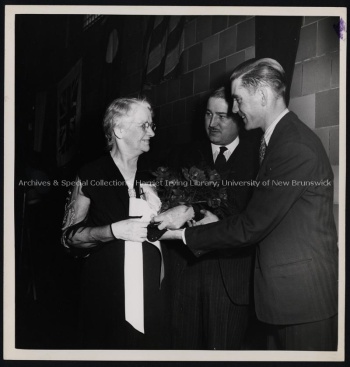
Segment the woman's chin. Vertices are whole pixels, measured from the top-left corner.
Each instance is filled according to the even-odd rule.
[[[150,150],[150,146],[149,145],[146,147],[147,146],[143,147],[142,152],[143,153],[144,152],[148,152]]]

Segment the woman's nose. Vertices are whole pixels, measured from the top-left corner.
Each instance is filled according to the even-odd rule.
[[[155,135],[155,133],[152,127],[150,125],[147,130],[147,133],[150,137],[154,137]]]

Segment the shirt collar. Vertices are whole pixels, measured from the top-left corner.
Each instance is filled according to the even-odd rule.
[[[289,112],[288,108],[286,108],[273,122],[269,125],[264,134],[264,137],[266,145],[268,145],[273,132],[276,126],[281,119]]]
[[[229,144],[224,146],[229,150],[230,154],[235,150],[239,143],[239,136],[238,136]],[[216,152],[220,152],[220,147],[225,145],[216,145],[212,143],[211,144],[212,151],[213,157]]]

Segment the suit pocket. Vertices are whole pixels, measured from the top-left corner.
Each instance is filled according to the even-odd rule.
[[[295,323],[304,322],[313,318],[315,310],[315,297],[312,279],[312,259],[304,259],[304,260],[287,263],[276,266],[270,270],[270,279],[271,293],[269,299],[272,314],[277,314],[280,318],[278,322],[285,323]]]

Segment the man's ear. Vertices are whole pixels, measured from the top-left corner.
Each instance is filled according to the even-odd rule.
[[[268,101],[268,92],[266,88],[262,87],[261,86],[258,90],[259,95],[261,103],[262,106],[266,106]]]

